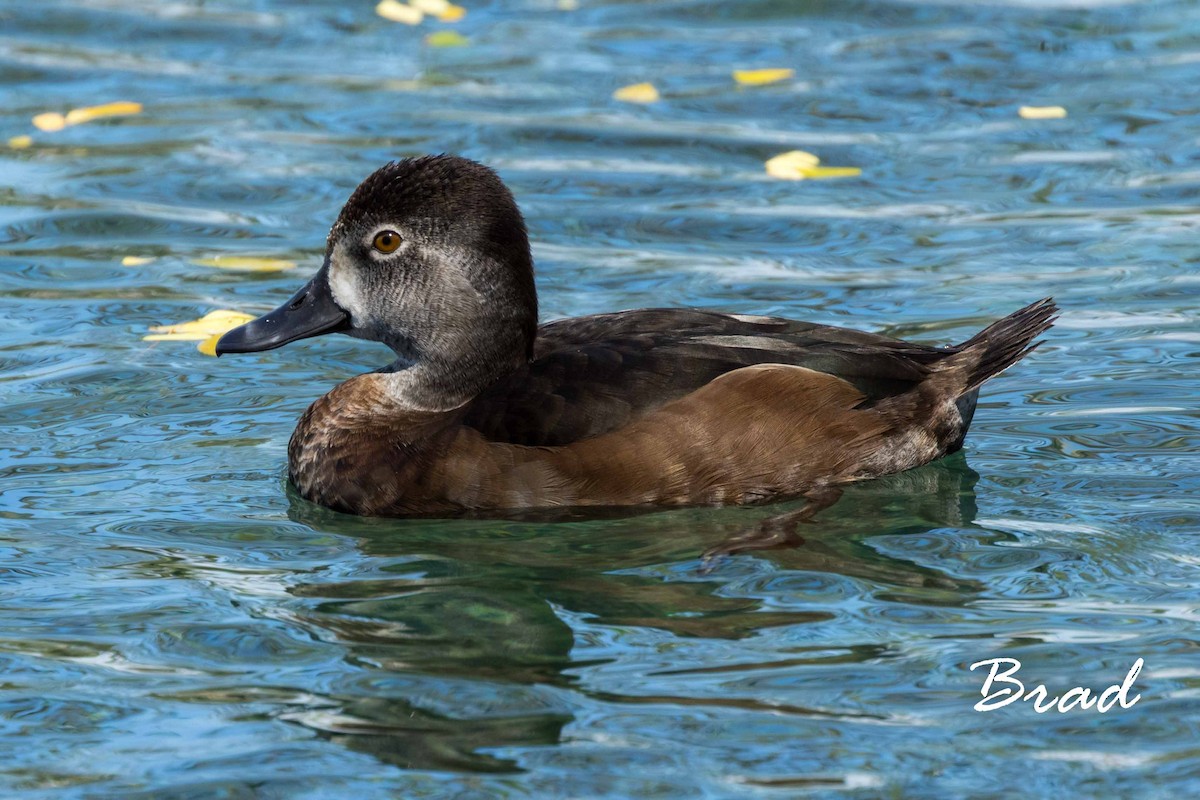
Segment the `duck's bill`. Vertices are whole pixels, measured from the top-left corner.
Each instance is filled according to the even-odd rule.
[[[346,330],[350,327],[350,315],[334,301],[327,279],[327,267],[323,268],[288,301],[271,312],[226,333],[217,341],[215,354],[260,352],[280,347],[291,342],[324,334]]]

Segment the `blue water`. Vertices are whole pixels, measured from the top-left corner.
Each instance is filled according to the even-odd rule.
[[[579,0],[576,11],[545,1],[469,3],[464,21],[408,27],[377,18],[371,2],[0,2],[0,796],[28,798],[757,797],[1185,797],[1200,791],[1200,323],[1200,8],[1196,3],[1063,0],[988,3]],[[965,452],[930,467],[855,488],[791,549],[734,556],[704,572],[699,555],[780,508],[710,509],[571,523],[365,520],[325,512],[290,493],[284,480],[285,444],[300,411],[335,383],[387,360],[381,347],[334,336],[255,356],[212,360],[188,342],[144,342],[148,328],[229,307],[257,314],[284,300],[319,264],[328,227],[354,184],[389,158],[447,150],[494,164],[522,202],[534,241],[545,318],[641,306],[685,305],[794,316],[946,344],[1035,299],[1054,294],[1065,311],[1039,351],[987,386]],[[981,675],[970,663],[1016,657],[1030,686],[1106,688],[1144,658],[1132,709],[1036,713],[1025,703],[979,714]],[[792,148],[863,170],[862,177],[788,183],[766,177],[763,161]],[[33,115],[122,100],[143,103],[143,113],[39,132]],[[222,255],[294,260],[288,272],[235,272],[198,263]],[[735,86],[731,69],[790,66],[796,78],[756,89]],[[653,81],[663,98],[647,106],[614,101],[615,88]],[[1063,105],[1067,119],[1021,120],[1020,105]],[[463,33],[467,46],[431,48],[423,37],[443,28]]]

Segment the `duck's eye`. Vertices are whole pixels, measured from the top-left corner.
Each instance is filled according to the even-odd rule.
[[[397,232],[390,230],[386,230],[378,233],[374,238],[373,243],[373,247],[378,251],[385,254],[389,254],[395,252],[399,247],[401,243],[401,237]]]

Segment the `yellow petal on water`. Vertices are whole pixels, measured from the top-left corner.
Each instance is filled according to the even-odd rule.
[[[191,333],[183,332],[181,333],[172,333],[150,334],[143,336],[143,340],[148,341],[198,341],[208,336],[210,334],[198,333]]]
[[[290,270],[296,267],[296,263],[290,260],[264,257],[230,256],[217,256],[212,258],[202,259],[196,259],[192,262],[198,265],[239,271],[258,272],[269,272]]]
[[[142,104],[128,101],[122,101],[99,105],[74,109],[68,112],[65,118],[65,125],[75,125],[106,117],[132,115],[141,113],[143,109]]]
[[[202,341],[214,336],[218,336],[254,319],[253,315],[226,309],[221,309],[209,313],[200,319],[168,325],[150,327],[150,333],[142,338],[147,341]]]
[[[1042,107],[1034,106],[1021,106],[1018,110],[1019,116],[1025,119],[1059,119],[1067,117],[1067,113],[1066,109],[1060,106],[1046,106]]]
[[[613,98],[619,101],[635,103],[653,103],[660,100],[660,94],[653,84],[646,82],[622,87],[613,92]]]
[[[770,84],[794,78],[795,70],[788,68],[772,68],[770,69],[744,70],[734,70],[732,74],[735,81],[739,84],[745,86],[758,86]]]
[[[223,334],[214,334],[209,337],[197,345],[197,348],[202,354],[214,357],[217,357],[216,348],[217,343]]]
[[[802,170],[814,168],[820,164],[820,159],[813,154],[805,151],[795,150],[776,155],[764,163],[766,172],[773,177],[784,179],[798,180],[803,179]]]
[[[557,0],[556,6],[558,10],[569,11],[577,10],[579,8],[579,4],[578,0]]]
[[[28,135],[20,135],[12,137],[8,140],[9,147],[15,149],[25,149],[31,147],[33,143],[32,137]]]
[[[414,26],[420,24],[424,16],[423,12],[409,5],[392,0],[381,0],[375,7],[376,14],[388,20]]]
[[[862,175],[862,169],[857,167],[834,167],[814,166],[800,169],[801,176],[805,179],[825,179],[845,177],[856,177]]]
[[[425,39],[426,43],[432,47],[456,47],[468,45],[470,41],[464,36],[454,31],[438,31],[428,35]]]
[[[50,132],[61,130],[67,126],[66,118],[62,114],[55,112],[47,112],[33,116],[32,121],[34,126],[43,131]]]
[[[451,3],[447,0],[409,0],[409,5],[425,14],[433,16],[437,16],[445,12],[450,7]]]
[[[68,126],[80,124],[104,117],[130,115],[139,113],[144,109],[141,103],[121,101],[96,106],[84,107],[71,110],[65,115],[55,112],[48,112],[34,116],[32,122],[38,129],[49,132],[58,131]]]
[[[795,150],[780,154],[765,162],[766,172],[773,177],[790,180],[823,179],[858,176],[862,174],[861,168],[855,167],[820,166],[820,158],[806,151]]]
[[[122,266],[141,266],[155,261],[155,257],[126,256],[121,259]]]
[[[436,15],[439,20],[443,22],[450,23],[458,22],[466,16],[467,11],[464,7],[452,4],[449,4],[445,10]]]

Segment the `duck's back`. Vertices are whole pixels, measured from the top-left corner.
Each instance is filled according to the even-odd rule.
[[[930,366],[958,350],[910,343],[859,331],[773,317],[733,315],[690,309],[646,309],[558,320],[539,327],[533,358],[528,364],[490,387],[470,404],[463,422],[492,441],[535,446],[561,446],[619,429],[639,417],[695,391],[727,372],[761,363],[800,366],[842,378],[865,396],[864,406],[909,391],[928,375]]]

